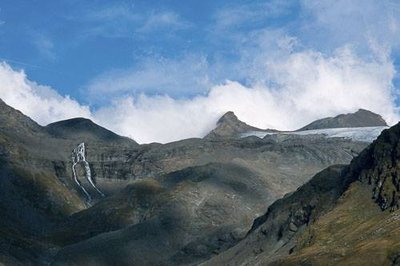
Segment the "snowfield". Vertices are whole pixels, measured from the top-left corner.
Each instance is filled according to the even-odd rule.
[[[263,139],[266,135],[283,134],[308,135],[322,134],[323,135],[330,138],[344,138],[351,139],[356,141],[371,142],[375,140],[380,134],[383,130],[389,128],[385,126],[380,126],[378,127],[368,127],[346,128],[334,128],[326,129],[308,130],[302,131],[280,132],[274,133],[259,131],[252,131],[241,134],[241,137],[255,136]]]

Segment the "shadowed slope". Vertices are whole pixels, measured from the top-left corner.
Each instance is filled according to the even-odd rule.
[[[277,201],[269,207],[266,214],[255,220],[253,227],[246,238],[227,251],[205,263],[207,265],[252,265],[257,264],[270,265],[297,265],[301,264],[314,265],[336,265],[340,264],[367,265],[384,265],[400,263],[400,225],[398,197],[398,166],[400,162],[399,146],[400,142],[400,123],[382,133],[375,142],[365,150],[347,167],[329,168],[316,175],[313,179],[292,194]]]
[[[213,253],[222,251],[236,243],[245,233],[250,226],[255,214],[265,207],[264,203],[269,201],[270,196],[261,177],[245,168],[232,164],[211,164],[206,166],[192,167],[166,175],[158,181],[152,181],[153,186],[158,192],[149,191],[147,186],[140,186],[145,181],[140,181],[128,187],[120,194],[106,200],[90,209],[71,217],[73,226],[66,226],[67,230],[73,229],[68,235],[82,236],[84,234],[91,235],[85,230],[107,229],[107,222],[114,217],[114,221],[109,226],[115,226],[119,224],[122,229],[103,234],[64,248],[56,257],[56,265],[79,264],[86,264],[107,265],[112,262],[121,265],[137,264],[142,265],[183,265],[196,262],[211,257]],[[141,199],[137,195],[147,198],[147,206],[137,204]],[[84,226],[87,222],[92,225],[89,229]],[[95,223],[95,219],[103,221],[101,224]],[[59,231],[58,236],[67,235]]]

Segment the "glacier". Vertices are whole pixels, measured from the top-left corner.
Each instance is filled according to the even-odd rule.
[[[314,130],[294,131],[271,132],[259,131],[251,131],[243,133],[239,136],[242,138],[250,136],[255,136],[260,138],[264,138],[267,135],[283,134],[304,135],[322,135],[328,138],[341,138],[350,139],[356,141],[369,142],[373,142],[380,134],[383,130],[389,128],[385,126],[378,126],[376,127],[366,127],[344,128],[338,128],[318,129]]]

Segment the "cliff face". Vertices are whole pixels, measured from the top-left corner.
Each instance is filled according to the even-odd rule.
[[[358,175],[359,180],[371,186],[372,190],[372,197],[382,210],[390,209],[391,212],[399,209],[400,185],[400,123],[395,126],[382,132],[378,139],[365,150],[353,163],[355,169],[359,168],[358,173],[355,171],[354,175]]]
[[[346,166],[332,166],[322,171],[312,178],[309,182],[302,186],[294,192],[275,202],[270,206],[265,214],[256,219],[246,237],[233,247],[206,262],[205,265],[254,265],[262,263],[268,264],[274,261],[275,257],[286,256],[293,252],[296,245],[296,238],[301,234],[324,213],[331,209],[347,187],[349,183],[339,177],[348,171]]]

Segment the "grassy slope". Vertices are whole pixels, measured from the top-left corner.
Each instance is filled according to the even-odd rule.
[[[293,254],[283,259],[279,259],[273,264],[290,265],[308,264],[317,265],[389,265],[395,263],[400,263],[400,211],[390,212],[386,211],[382,212],[379,207],[371,199],[371,190],[369,186],[357,182],[352,185],[340,199],[336,207],[331,211],[324,215],[308,228],[306,232],[298,238],[298,245]]]

